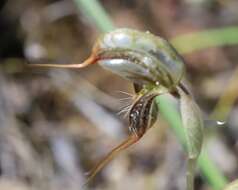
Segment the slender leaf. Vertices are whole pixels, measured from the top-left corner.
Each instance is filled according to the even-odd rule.
[[[238,190],[238,180],[235,180],[235,181],[231,183],[227,186],[226,187],[224,190]]]

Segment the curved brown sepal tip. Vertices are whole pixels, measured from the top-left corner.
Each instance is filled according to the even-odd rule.
[[[50,63],[48,64],[40,63],[28,64],[31,66],[48,67],[63,68],[82,68],[88,66],[88,65],[96,63],[98,59],[96,55],[95,57],[95,54],[91,54],[89,58],[88,58],[83,62],[79,64],[78,63],[74,64],[63,64]]]
[[[84,187],[86,187],[88,184],[103,167],[107,164],[123,150],[129,147],[137,142],[143,135],[137,136],[139,135],[132,134],[125,140],[120,144],[112,150],[89,172],[88,177],[86,180],[86,181],[83,186]]]

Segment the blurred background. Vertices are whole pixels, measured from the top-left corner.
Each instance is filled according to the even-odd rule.
[[[130,103],[130,94],[134,93],[131,83],[95,65],[79,70],[56,69],[32,67],[27,66],[27,62],[45,63],[49,62],[68,63],[75,61],[79,63],[89,56],[93,44],[101,32],[93,22],[89,19],[85,10],[76,5],[76,1],[68,0],[3,0],[0,4],[0,180],[0,190],[57,190],[65,189],[72,190],[80,189],[86,177],[86,173],[110,150],[128,136],[128,118],[117,113],[124,107]],[[238,86],[238,46],[228,46],[208,48],[183,55],[186,61],[187,77],[196,100],[200,106],[208,120],[226,120],[225,127],[206,127],[206,146],[210,159],[225,177],[230,181],[238,177],[238,106],[237,102]],[[154,127],[135,145],[122,153],[97,175],[89,185],[88,189],[117,190],[121,189],[154,190],[185,190],[186,155],[182,147],[164,119],[160,117]],[[116,27],[129,27],[144,31],[148,30],[157,35],[170,39],[184,34],[216,28],[221,28],[238,25],[238,0],[139,0],[103,0],[99,1],[106,10]],[[198,171],[195,182],[197,190],[204,190],[213,189],[206,180],[207,176]],[[187,42],[193,48],[193,43]]]

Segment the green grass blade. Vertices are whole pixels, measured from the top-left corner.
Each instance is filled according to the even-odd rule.
[[[171,42],[175,48],[179,51],[179,53],[183,54],[192,52],[207,48],[214,47],[231,45],[238,44],[238,26],[231,26],[233,27],[228,27],[217,29],[206,30],[206,31],[195,32],[188,34],[181,35],[171,40]]]
[[[97,28],[102,32],[107,32],[114,29],[114,27],[113,23],[104,9],[101,5],[97,0],[74,0],[75,3],[79,9],[85,16],[89,18],[91,22],[96,25]]]
[[[228,182],[227,178],[223,175],[220,172],[215,164],[210,159],[205,147],[202,151],[200,156],[198,160],[198,165],[202,172],[202,174],[206,180],[211,186],[214,190],[221,190],[225,187]]]

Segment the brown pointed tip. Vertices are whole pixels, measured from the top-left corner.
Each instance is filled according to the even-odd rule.
[[[97,60],[96,56],[92,55],[90,57],[86,59],[83,63],[77,64],[60,64],[52,63],[46,64],[42,63],[38,64],[40,63],[32,64],[34,63],[28,65],[32,66],[47,67],[63,68],[82,68],[88,66],[88,65],[96,63],[98,59]]]
[[[98,57],[93,54],[88,58],[83,62],[84,63],[78,64],[78,68],[82,68],[88,66],[88,65],[96,63],[98,59]]]
[[[86,187],[89,183],[95,176],[98,172],[100,172],[102,168],[103,168],[114,158],[123,150],[129,147],[137,142],[142,136],[138,136],[133,134],[133,135],[130,136],[120,144],[108,153],[93,169],[88,173],[88,177],[83,185],[83,187]]]

